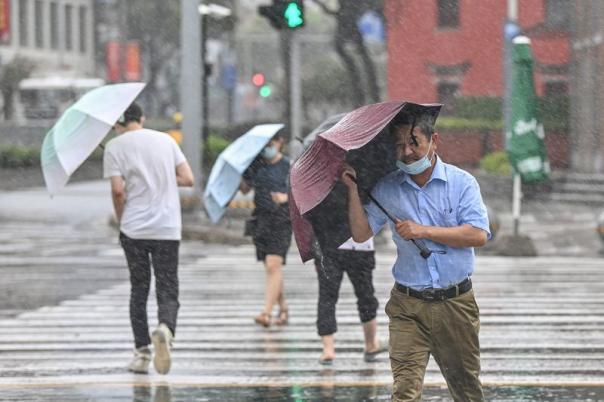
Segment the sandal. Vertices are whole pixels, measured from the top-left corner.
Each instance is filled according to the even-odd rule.
[[[318,360],[319,364],[325,366],[329,366],[333,365],[334,358],[332,357],[325,357],[321,356]]]
[[[364,352],[364,361],[368,363],[373,363],[378,361],[378,355],[385,352],[389,351],[388,344],[384,342],[380,342],[380,346],[375,350],[371,352]]]
[[[255,317],[254,318],[255,323],[262,326],[266,328],[270,327],[271,322],[271,318],[269,314],[265,312],[261,313]]]
[[[288,310],[287,308],[279,311],[277,318],[275,322],[276,325],[282,325],[280,326],[286,325],[288,324],[289,318]]]

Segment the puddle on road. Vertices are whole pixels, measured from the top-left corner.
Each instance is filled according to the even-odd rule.
[[[335,387],[331,386],[315,387],[294,386],[290,387],[237,387],[221,388],[148,386],[137,386],[133,387],[108,385],[103,387],[99,386],[88,386],[41,388],[1,389],[2,401],[26,401],[97,402],[112,401],[135,402],[179,402],[190,401],[201,402],[210,401],[233,402],[239,401],[254,402],[281,402],[390,401],[390,388],[365,386],[361,387]],[[525,402],[582,401],[587,402],[604,400],[604,387],[487,387],[485,391],[485,399],[491,402]],[[452,401],[446,388],[434,387],[426,387],[423,394],[423,401]]]

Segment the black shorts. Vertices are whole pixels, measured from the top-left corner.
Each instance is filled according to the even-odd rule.
[[[253,241],[256,248],[257,261],[264,261],[267,255],[278,255],[282,257],[285,265],[287,253],[291,244],[292,231],[290,219],[283,219],[279,217],[268,215],[258,215],[256,225],[253,236]]]

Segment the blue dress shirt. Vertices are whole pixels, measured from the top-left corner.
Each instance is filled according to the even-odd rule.
[[[468,224],[485,231],[490,236],[487,212],[481,196],[479,186],[475,178],[467,172],[452,165],[444,163],[438,156],[431,178],[421,189],[408,175],[398,169],[381,179],[373,189],[372,195],[390,214],[401,220],[411,220],[419,224],[429,226],[451,227]],[[411,241],[407,241],[398,235],[394,225],[374,203],[370,202],[365,207],[372,232],[376,235],[387,222],[390,226],[393,240],[397,248],[397,259],[392,269],[393,275],[397,283],[419,290],[430,288],[448,288],[470,277],[474,269],[474,249],[470,247],[452,247],[426,239],[422,239],[429,249],[442,251],[446,254],[433,253],[427,260],[421,257],[417,248]]]

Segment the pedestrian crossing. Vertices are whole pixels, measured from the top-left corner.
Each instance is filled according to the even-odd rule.
[[[363,339],[352,288],[347,280],[343,281],[338,308],[337,356],[333,366],[325,368],[317,363],[322,347],[315,328],[318,287],[313,263],[303,265],[293,249],[284,271],[291,318],[289,326],[265,329],[254,325],[252,317],[260,311],[263,299],[264,271],[251,245],[239,246],[208,245],[197,242],[183,242],[181,249],[180,282],[181,305],[173,357],[173,369],[166,377],[153,373],[143,376],[126,372],[125,367],[132,354],[132,337],[128,315],[129,286],[124,258],[113,229],[96,231],[68,226],[8,222],[0,236],[0,265],[3,271],[2,291],[16,291],[25,283],[56,291],[58,301],[39,305],[32,301],[32,309],[0,307],[0,387],[99,384],[134,384],[144,381],[151,384],[236,386],[253,384],[270,386],[311,385],[390,385],[392,380],[387,355],[375,363],[365,363],[362,358]],[[557,257],[522,258],[478,257],[474,285],[481,316],[482,380],[487,385],[543,384],[604,385],[604,296],[601,291],[604,263],[602,259]],[[387,319],[383,312],[392,284],[390,268],[395,256],[392,249],[386,247],[378,253],[374,281],[380,304],[378,319],[380,338],[387,338]],[[426,375],[426,384],[443,386],[444,381],[436,365],[431,360]],[[156,323],[156,306],[152,292],[148,310],[152,325]]]
[[[183,242],[181,252],[180,278],[181,306],[173,354],[173,370],[165,377],[152,372],[147,376],[126,373],[125,367],[132,354],[132,337],[128,315],[129,285],[126,280],[125,262],[117,242],[105,234],[89,235],[78,248],[73,245],[82,235],[57,229],[68,240],[54,241],[43,235],[35,253],[23,254],[17,250],[0,252],[2,266],[30,267],[25,279],[33,281],[43,278],[45,265],[88,267],[93,284],[84,295],[30,310],[0,315],[0,387],[99,384],[134,384],[142,381],[153,384],[221,386],[356,385],[390,385],[392,380],[387,355],[375,363],[365,363],[362,358],[363,339],[352,288],[346,279],[343,284],[338,305],[338,332],[336,336],[336,359],[334,365],[326,368],[318,364],[321,346],[315,327],[318,286],[313,263],[303,265],[293,249],[285,269],[285,283],[291,317],[289,326],[264,329],[254,324],[252,317],[260,311],[263,299],[264,273],[251,245],[232,247]],[[601,291],[604,276],[602,259],[584,259],[553,257],[524,258],[478,257],[474,283],[481,319],[482,380],[487,385],[541,384],[560,385],[604,385],[604,296]],[[380,303],[378,333],[381,338],[387,338],[387,319],[383,312],[392,283],[390,268],[396,255],[390,248],[378,252],[374,281]],[[429,385],[445,385],[436,363],[431,360],[424,381]],[[156,306],[152,292],[148,312],[153,326],[156,322]],[[108,286],[102,280],[103,273],[117,278]],[[53,275],[65,275],[68,282],[69,270],[55,270]]]

